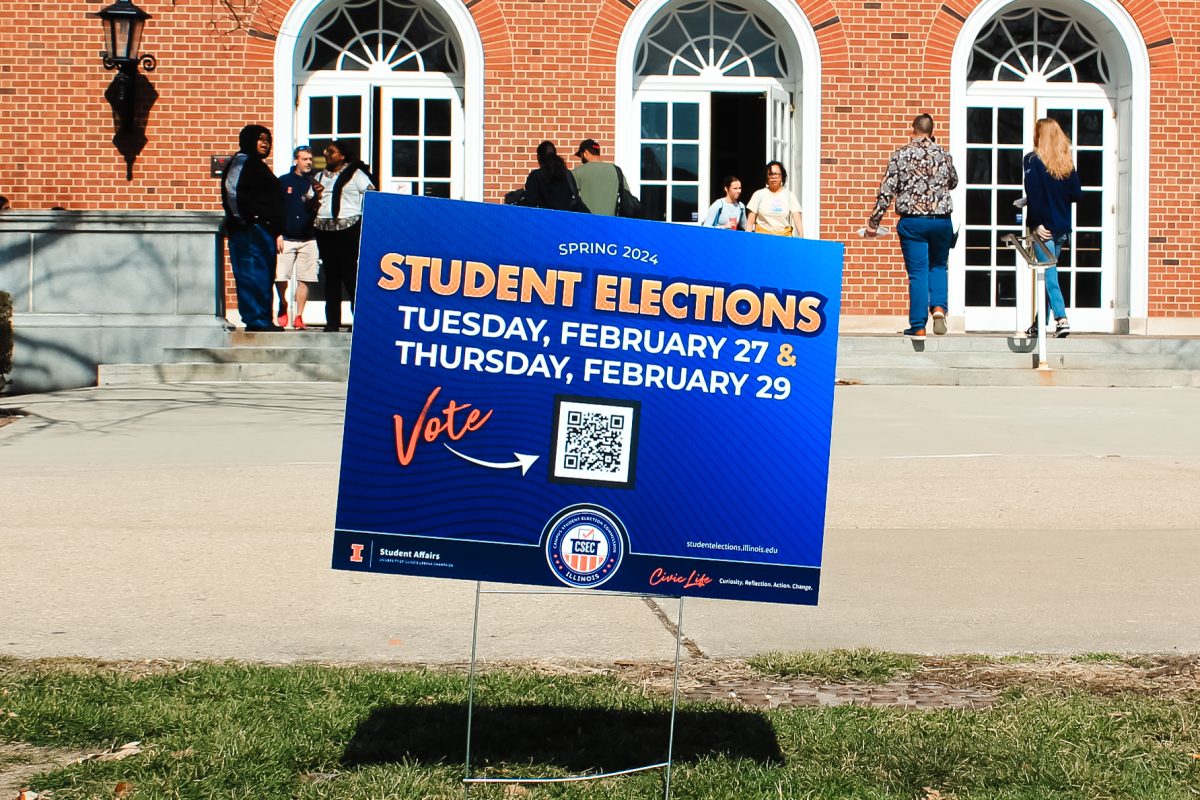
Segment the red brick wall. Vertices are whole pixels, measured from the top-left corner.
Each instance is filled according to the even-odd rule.
[[[101,26],[93,14],[111,0],[62,0],[52,3],[0,0],[0,14],[29,21],[21,39],[0,42],[0,132],[13,148],[0,187],[16,208],[217,209],[218,186],[209,175],[209,156],[234,151],[238,129],[249,121],[272,124],[273,36],[289,6],[288,0],[230,0],[242,18],[235,22],[220,4],[204,0],[137,0],[151,15],[143,48],[159,57],[159,68],[149,76],[160,96],[150,115],[147,144],[127,182],[122,158],[112,145],[113,123],[103,92],[113,75],[100,65]],[[908,121],[922,110],[934,115],[942,139],[949,140],[949,57],[963,18],[975,7],[973,0],[890,0],[847,3],[797,0],[817,32],[823,60],[822,131],[805,130],[805,135],[821,135],[823,230],[828,238],[843,237],[867,217],[888,153],[905,140]],[[615,49],[630,9],[622,0],[606,0],[585,10],[564,0],[477,0],[470,7],[485,47],[485,198],[494,202],[525,179],[538,141],[553,138],[565,152],[588,135],[613,143]],[[1200,112],[1200,95],[1190,78],[1198,72],[1200,29],[1195,3],[1128,0],[1125,4],[1151,48],[1150,316],[1200,317],[1200,234],[1189,218],[1200,183],[1200,150],[1193,124]],[[844,310],[852,314],[903,314],[907,303],[903,270],[894,238],[875,241],[848,240]]]
[[[890,153],[911,138],[911,120],[922,111],[933,115],[941,139],[948,140],[949,72],[928,70],[921,61],[927,33],[940,5],[926,2],[874,2],[843,8],[839,15],[848,45],[848,58],[823,70],[822,225],[826,236],[844,238],[847,242],[844,278],[843,307],[845,314],[908,314],[906,278],[895,237],[869,241],[846,236],[853,229],[861,226],[869,215]]]
[[[1151,140],[1149,232],[1149,317],[1196,317],[1200,315],[1200,236],[1191,220],[1189,211],[1200,198],[1200,142],[1197,137],[1196,119],[1200,118],[1200,93],[1194,80],[1200,67],[1200,21],[1196,17],[1197,7],[1190,3],[1170,3],[1170,20],[1162,20],[1155,3],[1127,2],[1128,10],[1145,9],[1139,21],[1148,45],[1170,39],[1174,44],[1150,49],[1152,70],[1150,94],[1150,136]]]
[[[138,5],[151,14],[142,49],[159,57],[158,69],[147,76],[160,96],[150,113],[146,147],[134,165],[133,181],[126,181],[124,160],[111,143],[114,131],[112,112],[102,94],[115,73],[104,71],[98,54],[103,48],[101,25],[94,15],[108,0],[72,0],[49,3],[2,1],[0,11],[7,18],[29,20],[28,37],[0,42],[0,132],[13,150],[0,177],[0,193],[9,197],[16,208],[44,209],[58,204],[70,209],[215,209],[217,184],[209,175],[209,155],[236,151],[236,133],[249,119],[269,119],[272,88],[269,65],[246,67],[246,34],[222,35],[215,30],[213,4],[198,0],[140,0]]]

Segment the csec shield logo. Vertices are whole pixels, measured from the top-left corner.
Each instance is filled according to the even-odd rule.
[[[599,586],[611,578],[620,566],[625,554],[627,533],[619,518],[612,512],[602,507],[588,504],[579,504],[562,509],[548,522],[544,530],[546,558],[551,570],[560,581],[569,586],[587,588]]]

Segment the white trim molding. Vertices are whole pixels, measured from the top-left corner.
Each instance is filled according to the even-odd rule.
[[[476,23],[462,0],[425,0],[438,8],[450,22],[461,49],[464,86],[463,110],[464,116],[463,197],[468,200],[483,201],[484,107],[484,50]],[[274,84],[274,140],[288,146],[275,148],[272,158],[277,173],[286,172],[291,166],[291,147],[295,137],[297,48],[302,45],[301,37],[312,16],[325,5],[333,6],[338,0],[296,0],[283,19],[275,44],[273,80]]]
[[[821,120],[821,54],[815,31],[796,3],[785,0],[734,0],[736,4],[773,22],[781,20],[794,39],[800,63],[791,65],[792,72],[799,74],[800,106],[796,109],[799,120],[797,162],[801,167],[801,183],[797,195],[804,212],[804,230],[807,238],[818,238],[820,234]],[[679,0],[642,0],[634,9],[624,27],[616,53],[615,143],[614,150],[617,163],[640,164],[637,136],[628,133],[638,130],[638,112],[634,102],[635,76],[634,72],[639,46],[651,23],[662,10]],[[728,85],[703,79],[692,79],[696,88],[709,84],[712,91],[729,90]],[[660,80],[688,82],[686,78],[656,79],[655,86],[660,86]],[[701,201],[700,210],[707,206]]]
[[[1148,308],[1149,181],[1150,101],[1150,59],[1143,36],[1127,10],[1116,0],[1047,0],[1043,3],[1018,0],[983,0],[970,14],[960,30],[952,53],[950,110],[952,153],[957,163],[965,164],[966,149],[964,120],[967,103],[967,72],[974,43],[986,25],[996,16],[1007,11],[1033,7],[1042,7],[1069,14],[1077,19],[1101,41],[1119,98],[1124,88],[1130,96],[1130,120],[1118,120],[1117,135],[1130,137],[1130,184],[1128,196],[1117,197],[1118,206],[1128,204],[1130,239],[1127,263],[1119,263],[1116,269],[1129,271],[1129,320],[1145,320]],[[955,208],[965,208],[965,185],[961,184],[954,194]],[[962,297],[952,297],[951,302],[961,309]],[[1115,46],[1122,46],[1125,52],[1114,52]],[[952,296],[956,282],[952,281]]]

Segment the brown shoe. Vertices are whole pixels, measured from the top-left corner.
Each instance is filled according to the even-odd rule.
[[[947,333],[947,327],[945,315],[945,309],[941,307],[934,307],[932,310],[932,324],[934,335],[943,335]]]

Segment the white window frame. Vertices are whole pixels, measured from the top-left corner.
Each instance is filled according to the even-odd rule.
[[[1129,186],[1115,199],[1119,208],[1128,208],[1129,241],[1117,263],[1117,279],[1123,281],[1128,274],[1128,323],[1116,319],[1115,327],[1119,330],[1126,325],[1133,332],[1145,331],[1148,308],[1148,273],[1149,215],[1150,69],[1148,52],[1140,30],[1126,9],[1114,0],[1088,0],[1084,2],[1060,1],[1045,3],[1046,7],[1075,16],[1104,45],[1110,73],[1117,84],[1127,87],[1117,98],[1118,108],[1129,108],[1128,119],[1120,121],[1116,146],[1129,155]],[[969,98],[966,78],[972,50],[981,31],[997,15],[1011,9],[1012,0],[984,0],[969,14],[958,35],[951,57],[951,151],[957,165],[965,165],[966,147],[965,110],[973,101]],[[964,296],[962,247],[951,251],[950,305],[952,315],[962,315]],[[961,184],[953,194],[955,209],[965,208],[965,185]],[[1128,74],[1121,74],[1117,56],[1128,59]],[[1125,215],[1122,210],[1118,228],[1124,224]],[[1116,46],[1124,47],[1124,53],[1113,52]],[[1124,299],[1117,299],[1117,307],[1123,307]]]
[[[794,165],[793,153],[795,149],[796,129],[794,122],[794,113],[789,91],[780,85],[772,85],[766,88],[767,113],[766,136],[766,151],[770,159],[777,160],[786,165]]]
[[[679,103],[698,105],[698,140],[680,140],[672,138],[673,114],[669,110],[667,118],[668,134],[666,139],[651,140],[667,144],[667,159],[664,165],[665,178],[652,181],[656,185],[665,185],[667,189],[666,201],[668,222],[701,224],[712,199],[705,196],[711,181],[709,162],[711,141],[707,134],[711,120],[711,93],[704,91],[661,91],[642,89],[637,93],[639,116],[642,103],[663,103],[670,108]],[[672,188],[677,185],[689,185],[691,181],[678,181],[673,178],[673,149],[670,144],[696,144],[698,149],[697,190],[697,220],[669,220]],[[637,184],[641,192],[640,157],[636,169]],[[627,179],[632,185],[634,176],[626,174]],[[639,135],[639,145],[645,140]]]
[[[360,138],[359,143],[360,150],[369,146],[367,124],[369,120],[370,88],[361,82],[353,82],[322,80],[312,80],[297,88],[297,117],[296,130],[306,132],[302,140],[296,144],[310,144],[313,138],[309,116],[309,106],[307,101],[314,98],[356,96],[360,98],[361,110],[359,125]],[[314,157],[321,158],[322,152],[313,152]]]
[[[423,86],[453,88],[461,94],[463,120],[463,154],[461,195],[462,199],[482,201],[484,188],[484,117],[483,113],[484,71],[483,45],[475,22],[469,11],[462,3],[451,0],[426,0],[440,9],[458,40],[463,78],[461,86],[456,87],[445,76],[410,72],[334,72],[304,73],[299,66],[305,28],[314,16],[323,13],[329,0],[297,0],[284,17],[276,40],[274,64],[274,137],[277,144],[272,159],[278,174],[291,168],[291,149],[294,145],[298,122],[299,86],[316,81],[322,87],[347,87],[369,80],[373,85],[413,87],[417,91]]]
[[[1111,110],[1116,104],[1109,93],[1094,84],[1044,83],[1040,88],[1021,83],[989,82],[986,88],[976,87],[969,93],[970,107],[990,107],[1023,108],[1025,120],[1020,148],[1022,155],[1031,151],[1034,122],[1050,108]],[[1100,308],[1072,308],[1069,296],[1067,311],[1074,331],[1081,332],[1112,332],[1114,324],[1114,298],[1117,279],[1118,226],[1115,210],[1115,195],[1118,169],[1115,125],[1109,112],[1104,118],[1104,168],[1102,186],[1102,227],[1104,238]],[[952,307],[961,309],[967,330],[1023,332],[1032,318],[1034,273],[1016,256],[1016,307],[965,307],[966,244],[952,251],[952,258],[957,260],[962,268],[950,280],[956,280],[964,302]],[[966,152],[958,164],[962,194],[961,219],[965,220]],[[1018,209],[1003,209],[1015,217]]]
[[[449,180],[449,191],[451,199],[461,197],[463,193],[463,171],[460,163],[463,141],[463,116],[461,98],[453,88],[425,87],[416,92],[411,86],[389,87],[382,89],[382,106],[380,110],[381,158],[378,175],[382,190],[403,193],[412,193],[409,187],[397,187],[392,172],[392,141],[396,138],[410,139],[418,143],[419,176],[405,176],[422,182],[432,180],[438,183],[445,183],[445,179],[424,175],[424,142],[429,141],[446,141],[450,142],[451,172]],[[431,100],[449,100],[451,112],[451,132],[447,135],[432,135],[427,133],[423,124],[419,124],[416,135],[397,137],[392,133],[393,119],[392,102],[396,99],[411,99],[423,102]]]
[[[776,87],[791,93],[796,112],[793,116],[793,137],[801,130],[795,118],[804,118],[806,132],[797,143],[793,138],[793,161],[789,165],[789,185],[799,198],[805,213],[805,233],[810,239],[820,236],[820,186],[821,56],[816,36],[811,24],[796,4],[785,0],[735,0],[737,5],[773,24],[782,19],[782,27],[776,30],[777,35],[791,32],[795,47],[786,48],[791,73],[800,75],[794,86],[769,78],[685,76],[648,76],[640,79],[634,72],[640,43],[659,12],[676,0],[642,0],[634,9],[627,21],[617,48],[616,71],[615,157],[618,164],[640,165],[640,103],[643,92],[700,92],[765,93]],[[623,166],[635,192],[640,190],[640,169],[633,174]],[[706,207],[702,201],[701,216]]]

